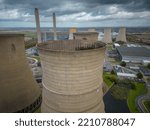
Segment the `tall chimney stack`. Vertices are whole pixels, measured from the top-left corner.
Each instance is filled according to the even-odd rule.
[[[53,14],[53,26],[54,36],[54,40],[58,40],[57,39],[56,26],[56,17],[54,12]]]
[[[41,35],[40,26],[39,13],[38,8],[35,8],[35,15],[36,27],[37,33],[38,43],[41,43]]]

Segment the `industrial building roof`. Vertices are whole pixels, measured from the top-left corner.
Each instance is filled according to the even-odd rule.
[[[68,52],[83,50],[95,49],[100,48],[105,48],[105,44],[104,43],[100,41],[94,42],[93,43],[89,42],[91,44],[84,44],[84,42],[79,40],[58,40],[54,41],[52,40],[47,42],[39,44],[38,43],[38,48],[39,50],[43,50],[58,51],[66,51],[66,52],[70,51]]]
[[[121,47],[116,47],[116,48],[120,54],[120,55],[125,56],[132,56],[135,57],[133,56],[138,57],[150,57],[150,50],[144,47],[133,47],[119,46]]]

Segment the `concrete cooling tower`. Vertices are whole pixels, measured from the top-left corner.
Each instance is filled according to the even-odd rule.
[[[111,29],[112,28],[105,28],[104,31],[104,38],[101,40],[105,43],[112,43]]]
[[[77,28],[74,27],[69,29],[69,33],[76,33],[77,32]]]
[[[78,33],[73,33],[74,40],[82,40],[86,41],[90,44],[94,42],[98,41],[98,37],[99,33],[97,32],[76,32]]]
[[[96,32],[95,28],[90,28],[89,27],[88,32]]]
[[[103,43],[99,42],[94,43],[87,47],[84,46],[81,41],[73,40],[68,40],[66,41],[50,41],[46,43],[42,43],[38,45],[38,48],[41,60],[42,67],[43,73],[43,82],[42,80],[43,88],[43,93],[42,112],[87,112],[85,113],[92,112],[104,112],[104,108],[103,97],[102,87],[103,79],[102,79],[104,55],[105,51],[105,46]]]
[[[72,40],[73,38],[73,33],[76,33],[77,32],[77,28],[73,27],[75,28],[70,28],[69,33],[69,39]]]
[[[27,112],[33,112],[37,110],[40,106],[41,102],[41,92],[35,80],[32,75],[32,73],[30,69],[25,55],[24,40],[24,35],[20,34],[0,34],[0,85],[0,112]]]
[[[119,30],[119,33],[116,39],[116,41],[120,41],[127,42],[126,37],[126,28],[125,27],[121,27]]]

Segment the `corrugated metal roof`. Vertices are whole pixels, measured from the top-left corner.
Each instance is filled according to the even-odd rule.
[[[116,48],[120,54],[120,55],[124,56],[128,56],[143,57],[149,57],[150,59],[150,50],[144,47],[133,47],[119,46],[121,47],[116,47]]]

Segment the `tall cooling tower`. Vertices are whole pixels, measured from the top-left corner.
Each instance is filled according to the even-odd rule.
[[[24,45],[24,35],[20,34],[0,34],[0,85],[0,112],[33,112],[37,110],[40,106],[41,102],[41,92],[34,78],[33,77],[26,59]]]
[[[74,40],[83,40],[89,42],[87,43],[92,43],[98,41],[98,37],[99,33],[97,32],[76,32],[78,33],[73,33]]]
[[[73,39],[73,33],[76,33],[77,32],[77,28],[73,27],[74,28],[70,28],[69,31],[69,38],[70,40]]]
[[[105,28],[104,31],[104,38],[101,40],[105,43],[112,43],[111,29],[112,28]]]
[[[94,28],[90,28],[89,27],[88,32],[96,32],[96,29]]]
[[[84,47],[84,43],[83,45],[82,42],[74,40],[69,40],[65,41],[51,41],[38,45],[39,52],[43,71],[43,82],[42,80],[43,88],[43,93],[42,112],[104,112],[103,94],[102,89],[102,85],[103,81],[102,77],[103,69],[103,64],[105,49],[105,45],[99,42],[93,44],[93,45]]]
[[[127,42],[126,37],[126,28],[125,27],[121,27],[119,30],[119,33],[116,39],[116,41],[120,41]]]
[[[77,32],[77,28],[73,27],[69,29],[69,33],[76,33]]]

